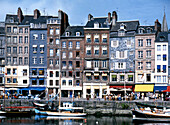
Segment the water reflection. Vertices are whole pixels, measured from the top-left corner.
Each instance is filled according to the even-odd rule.
[[[78,118],[74,118],[58,117],[44,116],[34,115],[36,116],[28,117],[10,117],[0,116],[0,124],[7,125],[12,124],[23,125],[27,124],[32,125],[67,125],[168,125],[168,123],[144,123],[140,122],[136,123],[133,123],[132,117],[114,117],[116,116],[109,117],[107,116],[97,117],[90,115],[84,118],[80,117]]]

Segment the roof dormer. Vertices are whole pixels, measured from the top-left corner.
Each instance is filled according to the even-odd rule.
[[[70,36],[70,32],[66,31],[65,34],[65,36]]]
[[[120,29],[126,29],[126,25],[122,23],[121,25],[120,23]]]
[[[97,22],[94,23],[94,28],[99,28],[99,23]]]
[[[76,33],[76,36],[80,36],[80,32],[78,30]]]

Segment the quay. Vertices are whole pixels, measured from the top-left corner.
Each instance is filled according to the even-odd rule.
[[[80,99],[82,100],[76,100],[75,98],[74,102],[76,106],[84,107],[85,111],[88,115],[103,116],[101,115],[114,116],[112,115],[120,116],[129,115],[127,116],[132,116],[132,114],[131,109],[135,107],[135,102],[137,101],[115,101],[97,100],[86,100]],[[7,110],[9,110],[11,109],[7,107],[14,107],[13,110],[18,106],[21,107],[33,107],[31,108],[22,108],[19,110],[23,111],[27,111],[34,112],[33,103],[31,103],[35,101],[38,102],[43,103],[47,103],[47,100],[41,100],[23,99],[6,99],[5,102],[5,108],[6,106]],[[161,106],[170,107],[170,102],[168,101],[163,101],[159,100],[155,101],[153,100],[149,101],[137,100],[139,102],[145,103],[145,104]],[[58,107],[59,103],[58,99],[48,103],[49,106],[52,106],[52,102],[54,107]],[[72,100],[67,98],[68,99],[62,99],[61,102],[69,101],[73,101]],[[2,99],[0,99],[0,101],[1,107],[4,103],[4,100]]]

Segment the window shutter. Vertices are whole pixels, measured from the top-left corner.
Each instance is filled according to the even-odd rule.
[[[116,58],[119,58],[119,51],[116,51]]]
[[[115,62],[115,69],[118,69],[118,62]]]
[[[125,50],[124,53],[124,58],[127,58],[127,50]]]
[[[126,69],[126,62],[124,62],[123,65],[123,69]]]
[[[117,39],[117,48],[119,45],[119,41]]]

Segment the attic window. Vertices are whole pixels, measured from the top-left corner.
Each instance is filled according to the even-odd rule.
[[[164,41],[165,39],[165,37],[164,36],[160,36],[160,41]]]
[[[80,32],[76,32],[76,36],[80,36]]]
[[[125,29],[125,25],[123,24],[121,24],[120,27],[120,29]]]
[[[139,34],[142,34],[143,33],[143,29],[140,28],[139,30]]]
[[[151,33],[151,28],[148,28],[147,31],[147,33]]]
[[[94,23],[94,28],[99,28],[99,23],[97,22]]]
[[[67,32],[66,31],[65,36],[69,36],[70,34],[71,33]]]

